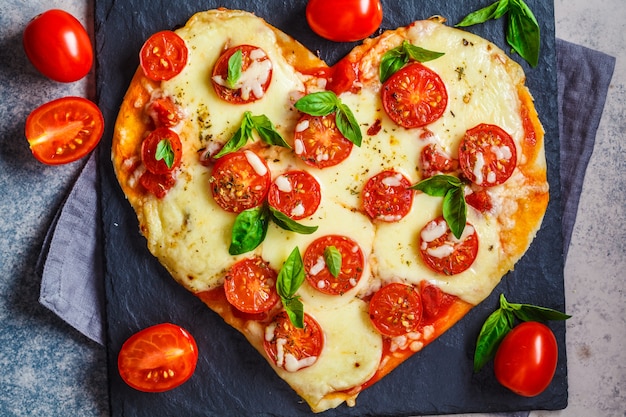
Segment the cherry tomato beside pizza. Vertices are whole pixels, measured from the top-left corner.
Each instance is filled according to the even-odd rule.
[[[420,294],[413,286],[401,283],[390,283],[378,290],[372,297],[370,301],[369,311],[369,315],[373,325],[381,334],[392,337],[403,335],[417,329],[421,321],[422,313],[422,304]]]
[[[453,234],[444,218],[440,216],[425,225],[420,233],[419,240],[420,253],[425,264],[435,271],[447,275],[453,275],[458,274],[468,269],[472,264],[476,258],[478,251],[478,236],[473,226],[467,223],[460,239],[457,239]]]
[[[223,100],[235,104],[244,104],[256,101],[263,97],[272,82],[272,63],[265,51],[257,46],[249,45],[238,45],[228,49],[221,54],[214,67],[211,80],[217,95]]]
[[[177,133],[167,128],[163,127],[151,132],[142,142],[142,158],[147,170],[155,174],[166,174],[177,168],[180,164],[182,157],[182,144]]]
[[[277,273],[265,262],[257,257],[241,260],[230,268],[225,277],[224,285],[226,297],[229,303],[240,311],[245,313],[256,314],[269,311],[280,299],[276,290],[276,285]]]
[[[266,163],[260,157],[250,150],[232,152],[220,158],[215,163],[210,181],[210,185],[214,199],[219,206],[226,211],[234,213],[239,213],[244,210],[259,206],[264,200],[268,192],[271,180],[271,175]]]
[[[23,46],[27,56],[35,68],[48,78],[61,82],[74,82],[84,77],[91,69],[93,62],[93,51],[90,39],[85,29],[75,17],[63,10],[51,9],[33,18],[26,27],[23,34]]]
[[[264,348],[267,354],[277,367],[283,368],[289,372],[295,372],[299,370],[310,366],[314,364],[321,353],[324,345],[324,336],[321,328],[318,322],[311,316],[305,312],[304,315],[304,327],[300,329],[294,326],[285,311],[281,311],[275,316],[273,320],[265,329]]]
[[[296,154],[308,165],[319,168],[324,168],[336,165],[348,158],[352,150],[353,143],[344,137],[336,126],[335,117],[335,113],[324,116],[312,116],[305,113],[298,121],[294,135],[294,149]]]
[[[179,74],[184,68],[187,62],[188,54],[188,50],[184,40],[173,31],[161,31],[152,35],[144,44],[140,52],[140,65],[146,77],[156,81],[168,80]]]
[[[365,259],[362,250],[356,242],[346,236],[334,235],[327,235],[319,238],[312,242],[306,249],[303,260],[307,280],[312,287],[323,293],[334,295],[340,295],[354,288],[360,280],[364,269]],[[333,267],[329,266],[330,261],[328,253],[330,247],[336,251],[338,263],[336,274],[332,272]]]
[[[162,323],[142,330],[131,336],[122,346],[118,356],[118,369],[121,377],[131,387],[143,392],[163,392],[174,388],[184,383],[191,377],[195,370],[198,357],[198,350],[195,340],[185,329],[170,323]]]
[[[459,158],[460,166],[465,176],[475,184],[487,187],[503,184],[512,174],[516,166],[517,160],[516,147],[512,137],[499,126],[488,124],[480,124],[468,130],[463,137],[459,146]]]
[[[349,42],[361,40],[373,34],[379,27],[382,21],[383,13],[380,0],[309,0],[306,10],[306,17],[311,29],[319,35],[332,41],[341,42]]]
[[[92,101],[79,97],[64,97],[44,104],[31,112],[26,121],[25,128],[25,134],[32,152],[36,159],[46,164],[55,165],[63,164],[75,161],[85,156],[95,148],[101,139],[104,129],[104,121],[101,111]]]
[[[413,199],[413,192],[410,181],[402,174],[393,170],[386,170],[371,178],[367,181],[362,192],[364,209],[371,219],[389,222],[399,221],[408,214],[411,208]]]
[[[558,358],[558,350],[556,338],[550,328],[539,322],[528,321],[518,325],[505,336],[497,350],[494,360],[494,370],[496,378],[501,384],[520,395],[530,397],[538,395],[548,387],[555,374]]]
[[[448,98],[445,85],[437,73],[418,62],[414,62],[397,71],[385,81],[381,90],[383,107],[388,116],[398,125],[407,128],[423,127],[435,121],[441,117],[446,109]]]
[[[268,194],[268,203],[273,207],[295,220],[299,220],[313,215],[319,206],[321,199],[321,188],[319,183],[312,175],[305,171],[297,171],[293,170],[285,173],[278,176],[271,185]]]

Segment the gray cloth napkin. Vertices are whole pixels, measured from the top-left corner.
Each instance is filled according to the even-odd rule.
[[[105,344],[105,311],[98,186],[97,157],[92,154],[55,218],[46,237],[41,254],[42,280],[40,295],[40,302],[86,336],[100,344]],[[557,71],[559,99],[559,131],[561,139],[561,163],[560,172],[562,184],[564,253],[568,250],[586,167],[593,150],[595,137],[615,63],[614,57],[557,39]]]

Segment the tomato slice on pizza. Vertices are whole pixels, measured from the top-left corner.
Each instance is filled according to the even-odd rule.
[[[244,210],[259,206],[264,200],[270,187],[271,174],[264,160],[251,150],[245,150],[228,154],[218,159],[214,166],[209,182],[215,202],[223,209],[228,212],[239,213]]]
[[[317,239],[308,246],[303,257],[303,261],[307,280],[312,287],[323,293],[334,295],[340,295],[356,287],[363,274],[365,261],[362,250],[356,242],[346,236],[334,235],[327,235]]]
[[[325,168],[337,165],[349,157],[353,147],[353,143],[344,137],[337,127],[335,120],[335,114],[333,113],[323,116],[312,116],[305,113],[297,123],[294,135],[294,152],[308,165],[319,168]]]
[[[448,99],[446,87],[438,74],[417,61],[406,66],[395,73],[383,84],[381,92],[383,106],[388,116],[399,125],[406,128],[416,128],[430,124],[441,117],[446,108]]]
[[[298,220],[309,217],[315,213],[321,201],[321,188],[319,182],[310,173],[300,170],[294,170],[279,175],[273,182],[270,187],[268,194],[268,201],[270,205],[293,219]]]
[[[232,47],[223,52],[214,67],[211,81],[218,96],[224,101],[235,104],[244,104],[256,101],[262,98],[269,87],[272,80],[272,63],[264,50],[256,46],[245,44]]]

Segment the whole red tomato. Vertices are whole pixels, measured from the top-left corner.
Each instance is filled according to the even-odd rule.
[[[349,42],[361,40],[373,34],[379,27],[382,21],[383,14],[380,0],[309,0],[306,10],[306,18],[313,31],[327,39],[338,42]]]
[[[118,369],[121,377],[127,384],[136,389],[145,392],[162,392],[175,388],[189,379],[195,371],[198,357],[197,345],[193,337],[185,329],[170,323],[162,323],[144,329],[134,334],[123,344],[118,357]]]
[[[90,71],[93,61],[93,51],[90,39],[86,31],[79,21],[72,15],[62,10],[51,9],[33,18],[26,27],[23,34],[23,45],[27,56],[36,69],[50,79],[61,82],[72,82],[81,79]]]
[[[519,395],[530,397],[536,396],[545,390],[552,380],[556,370],[558,355],[557,341],[552,331],[546,325],[536,322],[524,322],[515,327],[505,337],[498,348],[494,361],[494,370],[496,378],[501,384]]]

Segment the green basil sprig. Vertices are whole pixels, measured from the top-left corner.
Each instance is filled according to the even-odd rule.
[[[465,200],[464,191],[465,183],[455,176],[441,174],[433,176],[414,185],[410,188],[419,190],[431,196],[439,197],[443,197],[443,216],[455,237],[459,239],[462,234],[466,224],[467,212],[467,205]]]
[[[268,117],[264,115],[252,115],[251,111],[246,111],[243,116],[243,119],[238,130],[233,135],[229,140],[215,156],[215,158],[219,158],[225,155],[236,151],[245,146],[248,141],[253,138],[252,133],[256,131],[260,139],[267,144],[289,148],[292,148],[284,139],[276,129]]]
[[[304,281],[305,277],[303,261],[298,247],[296,246],[292,251],[283,265],[277,277],[276,288],[282,303],[293,325],[298,328],[304,328],[304,307],[300,299],[301,298],[295,294]]]
[[[341,270],[342,262],[342,255],[336,247],[331,245],[332,246],[327,246],[324,250],[323,254],[325,263],[333,277],[337,278]]]
[[[233,89],[235,85],[241,76],[242,70],[242,59],[243,55],[241,49],[239,49],[234,53],[232,54],[228,61],[228,69],[226,82],[229,88]]]
[[[170,141],[166,139],[163,139],[158,142],[155,153],[155,159],[158,161],[163,160],[168,168],[171,169],[173,165],[174,161],[174,152],[171,145]]]
[[[335,113],[335,122],[339,131],[341,132],[343,136],[357,146],[361,146],[362,138],[362,134],[358,123],[350,108],[341,101],[333,91],[322,91],[309,94],[301,98],[295,103],[295,107],[302,112],[314,116],[324,116]]]
[[[444,55],[444,53],[427,50],[409,43],[405,39],[401,45],[388,51],[382,56],[379,68],[379,77],[382,84],[391,76],[411,60],[422,62],[430,61],[438,58]]]
[[[301,234],[309,234],[313,233],[317,230],[318,226],[309,226],[303,225],[293,220],[283,213],[266,204],[257,207],[245,210],[238,214],[234,223],[231,234],[231,241],[228,252],[232,255],[239,255],[253,250],[263,242],[266,236],[270,220],[283,229]]]
[[[492,19],[498,19],[508,12],[509,16],[506,37],[508,44],[524,59],[533,67],[538,65],[540,46],[540,30],[539,25],[533,13],[526,3],[522,0],[499,0],[486,7],[478,10],[469,14],[456,25],[458,27],[464,27],[482,23]]]
[[[550,320],[565,320],[571,317],[571,316],[555,310],[528,304],[523,304],[509,303],[502,293],[500,296],[500,307],[493,313],[489,316],[483,325],[478,337],[473,364],[474,372],[478,372],[494,355],[501,341],[508,332],[513,329],[516,318],[522,321],[535,321],[542,322]]]

